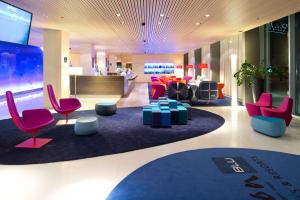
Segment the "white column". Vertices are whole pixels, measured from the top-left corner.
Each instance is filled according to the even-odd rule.
[[[70,93],[68,68],[69,66],[69,34],[65,32],[57,30],[51,30],[49,29],[44,31],[44,43],[43,48],[44,46],[44,103],[46,107],[51,107],[51,105],[48,96],[47,88],[47,84],[52,84],[57,98],[68,97]]]
[[[232,107],[237,107],[238,105],[238,98],[237,100],[238,94],[238,90],[236,80],[237,79],[233,78],[231,78],[232,82],[231,84],[232,100]],[[233,77],[236,72],[237,72],[238,68],[238,58],[236,54],[231,54],[231,77]]]
[[[95,69],[93,67],[93,59],[95,55],[94,46],[91,44],[84,44],[80,46],[80,65],[83,69],[83,75],[94,75],[95,73]]]

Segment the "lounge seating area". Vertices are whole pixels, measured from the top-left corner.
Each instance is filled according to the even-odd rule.
[[[254,0],[248,1],[234,0],[81,0],[0,0],[0,200],[228,200],[246,200],[250,199],[271,200],[300,199],[300,33],[300,0]]]
[[[182,101],[185,100],[195,102],[201,100],[209,102],[218,99],[222,99],[224,98],[222,90],[224,86],[224,84],[211,81],[200,81],[198,86],[193,83],[189,83],[193,78],[189,76],[185,76],[182,78],[178,78],[175,76],[161,76],[159,77],[155,76],[151,76],[151,80],[150,84],[151,88],[151,98],[155,100],[156,99],[167,96],[168,98]]]

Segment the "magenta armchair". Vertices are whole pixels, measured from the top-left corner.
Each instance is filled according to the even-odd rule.
[[[193,78],[190,76],[185,76],[184,75],[183,80],[186,80],[186,84],[190,83],[188,82]]]
[[[165,86],[161,84],[153,83],[152,86],[153,92],[152,99],[159,99],[157,98],[165,96],[165,92],[166,92]]]
[[[50,84],[46,86],[48,87],[47,88],[50,101],[55,111],[61,114],[65,115],[66,119],[66,125],[68,122],[68,117],[69,113],[71,113],[75,111],[81,107],[81,104],[79,100],[75,98],[70,98],[60,99],[58,104],[55,96],[53,88],[51,84]]]
[[[18,148],[40,148],[52,140],[53,139],[45,138],[36,138],[36,134],[43,128],[51,124],[54,120],[53,116],[52,115],[49,110],[45,109],[24,110],[22,113],[22,118],[20,117],[16,107],[13,95],[11,91],[7,91],[6,94],[6,98],[9,112],[15,125],[21,130],[32,135],[32,138],[29,139],[15,146]]]
[[[292,119],[292,113],[293,103],[293,99],[289,97],[285,97],[282,103],[281,103],[280,107],[276,108],[261,108],[261,111],[263,116],[267,116],[271,117],[280,118],[285,120],[287,126],[289,126],[290,123]]]
[[[259,99],[256,103],[246,103],[246,108],[249,115],[249,116],[253,117],[252,116],[262,115],[261,113],[261,109],[262,107],[271,108],[272,106],[272,94],[268,93],[262,93]]]

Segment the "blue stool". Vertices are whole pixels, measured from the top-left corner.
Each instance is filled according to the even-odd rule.
[[[161,125],[162,119],[162,111],[160,110],[152,110],[152,127],[161,127],[162,123]]]
[[[177,107],[177,101],[175,100],[169,100],[169,105],[170,109],[176,109]]]
[[[188,112],[186,108],[182,106],[178,106],[177,108],[179,112],[178,113],[178,124],[181,125],[186,125],[188,120]]]
[[[192,108],[190,104],[186,103],[182,103],[182,107],[183,106],[187,109],[188,115],[188,120],[191,120],[192,118]]]
[[[253,116],[251,120],[251,127],[256,131],[263,134],[273,137],[278,137],[282,136],[285,133],[286,129],[286,124],[284,120],[279,118],[268,117],[264,116]]]
[[[152,109],[150,108],[143,108],[143,124],[146,125],[151,125],[152,123]]]
[[[171,127],[171,114],[170,110],[162,110],[161,113],[161,127]]]

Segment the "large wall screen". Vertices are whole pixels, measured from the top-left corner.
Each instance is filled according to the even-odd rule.
[[[174,64],[172,63],[145,63],[144,66],[144,74],[174,74]]]
[[[30,32],[32,17],[32,13],[26,11],[19,8],[13,6],[4,2],[0,1],[0,41],[4,41],[8,42],[22,44],[27,46],[28,42]]]

